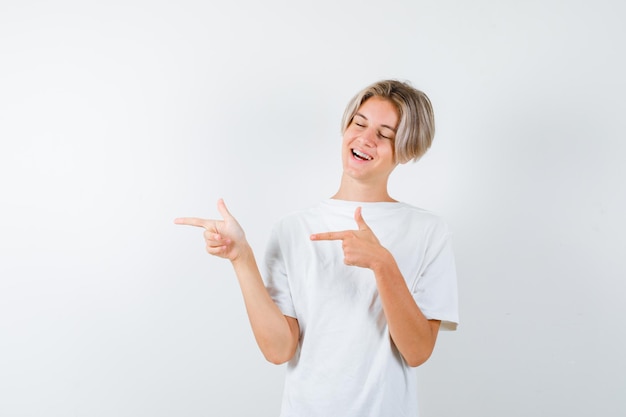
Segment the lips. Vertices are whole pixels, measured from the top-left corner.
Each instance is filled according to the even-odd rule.
[[[355,149],[352,149],[352,153],[355,158],[359,160],[365,161],[369,161],[373,159],[373,157],[365,153],[359,151]]]

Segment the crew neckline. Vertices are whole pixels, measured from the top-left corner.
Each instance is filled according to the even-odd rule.
[[[378,202],[367,202],[347,200],[343,200],[331,198],[327,198],[329,199],[322,200],[322,204],[324,204],[335,207],[355,208],[359,206],[365,209],[370,208],[397,208],[405,206],[406,204],[400,201],[388,202],[384,201]]]
[[[347,200],[334,198],[331,197],[324,200],[330,202],[344,203],[365,204],[395,204],[402,203],[399,201],[367,201]]]

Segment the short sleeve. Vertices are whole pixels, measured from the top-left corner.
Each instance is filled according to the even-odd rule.
[[[263,275],[266,287],[270,296],[284,315],[297,318],[292,299],[291,292],[285,265],[284,253],[281,247],[280,230],[280,226],[276,226],[272,229],[265,254],[265,266]]]
[[[413,296],[422,313],[429,319],[436,320],[441,320],[441,330],[456,330],[459,321],[458,306],[458,293],[456,269],[452,245],[451,236],[445,224],[437,228],[440,233],[428,245],[425,255],[425,265],[420,274],[413,289]]]

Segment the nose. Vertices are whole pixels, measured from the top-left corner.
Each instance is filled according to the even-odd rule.
[[[361,135],[361,139],[363,143],[363,145],[370,147],[374,146],[377,137],[377,133],[375,129],[369,128],[363,131]]]

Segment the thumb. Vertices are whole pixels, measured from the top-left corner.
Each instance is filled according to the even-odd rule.
[[[361,207],[357,207],[355,211],[354,217],[356,222],[359,229],[360,230],[369,230],[369,227],[362,217],[362,211]]]
[[[223,200],[223,199],[220,198],[217,203],[217,207],[223,219],[232,218],[234,217],[231,214],[228,210]]]

